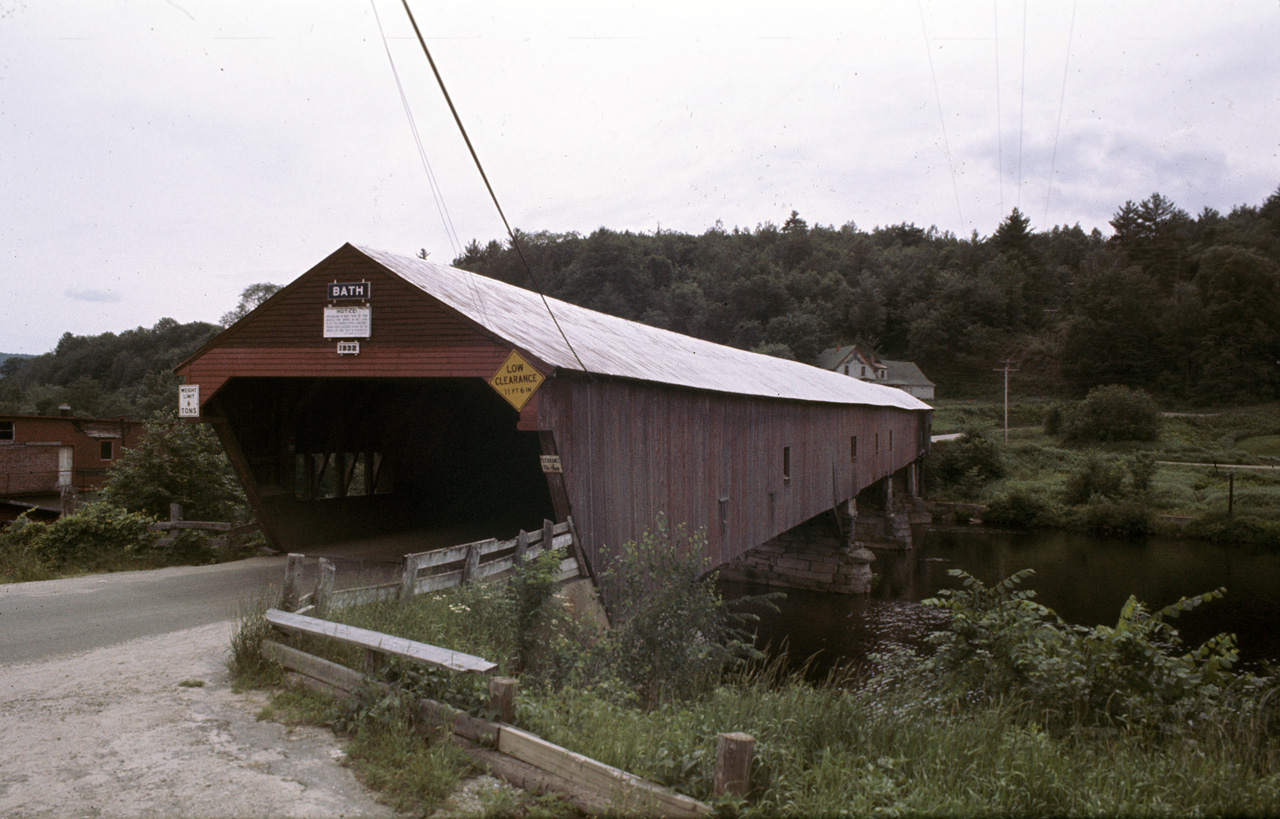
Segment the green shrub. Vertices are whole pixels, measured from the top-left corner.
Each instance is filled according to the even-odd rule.
[[[22,582],[52,578],[57,575],[44,555],[43,542],[49,524],[29,519],[29,512],[25,512],[0,530],[0,582]]]
[[[1091,454],[1080,468],[1068,475],[1065,486],[1063,499],[1066,504],[1075,505],[1087,503],[1096,497],[1111,499],[1117,499],[1123,496],[1125,472],[1119,462],[1107,460]]]
[[[129,512],[111,503],[100,501],[84,505],[73,514],[63,516],[49,525],[40,542],[41,553],[50,566],[57,568],[72,564],[85,569],[105,561],[142,556],[151,548],[157,535],[148,529],[154,519],[139,513]]]
[[[1274,550],[1280,550],[1280,522],[1273,519],[1263,519],[1244,515],[1228,516],[1224,511],[1195,518],[1187,527],[1187,534],[1216,542],[1258,547]]]
[[[983,522],[989,525],[1020,529],[1052,528],[1062,525],[1063,513],[1059,507],[1039,494],[1023,489],[1015,488],[989,502],[983,513]]]
[[[991,438],[981,428],[974,428],[964,433],[960,438],[935,444],[926,463],[926,480],[935,487],[952,487],[958,489],[962,496],[971,497],[976,496],[982,485],[1005,476],[1007,469],[1001,445]]]
[[[1077,508],[1073,517],[1073,524],[1076,528],[1104,536],[1127,537],[1136,537],[1149,534],[1154,530],[1154,517],[1150,509],[1143,503],[1136,500],[1126,500],[1114,501],[1102,496],[1094,496],[1089,503]]]
[[[1159,432],[1159,419],[1158,408],[1153,398],[1144,391],[1119,385],[1111,385],[1092,388],[1084,400],[1070,409],[1062,420],[1062,437],[1070,443],[1129,441],[1155,441]]]
[[[613,628],[597,647],[608,661],[610,673],[638,694],[640,702],[650,706],[669,700],[691,698],[710,689],[734,662],[758,654],[751,648],[749,636],[740,628],[747,616],[735,613],[717,592],[713,577],[708,577],[704,532],[687,533],[682,524],[672,529],[661,516],[654,531],[646,531],[637,542],[624,545],[608,562],[612,567],[603,574],[602,583],[607,592]]]
[[[180,503],[186,520],[225,521],[249,520],[247,503],[231,468],[214,433],[207,425],[180,422],[172,412],[167,415],[147,422],[140,445],[128,450],[113,464],[101,498],[131,511],[146,513],[167,520],[171,503]]]
[[[1004,702],[1052,728],[1124,726],[1168,736],[1190,728],[1190,720],[1216,704],[1222,695],[1227,673],[1238,659],[1233,635],[1218,635],[1191,652],[1183,650],[1179,634],[1169,621],[1225,593],[1221,589],[1152,611],[1131,596],[1114,627],[1067,625],[1051,610],[1034,601],[1034,592],[1017,588],[1033,571],[1027,568],[990,587],[959,569],[948,572],[961,580],[962,588],[943,590],[938,597],[924,601],[925,606],[945,610],[951,615],[947,628],[929,638],[936,652],[913,669],[943,691],[962,698],[966,705]]]

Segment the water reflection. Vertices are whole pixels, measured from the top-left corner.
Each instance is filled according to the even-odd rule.
[[[1036,572],[1022,587],[1036,590],[1037,600],[1058,612],[1067,621],[1084,625],[1113,624],[1130,593],[1154,608],[1222,586],[1227,588],[1227,598],[1200,607],[1176,623],[1187,643],[1196,644],[1222,631],[1238,635],[1243,660],[1252,666],[1264,660],[1280,662],[1280,557],[1273,554],[1188,540],[1138,539],[1103,539],[1070,532],[1011,533],[964,529],[916,531],[918,548],[911,552],[877,551],[873,567],[880,579],[870,596],[850,596],[789,590],[778,614],[762,612],[758,632],[761,645],[788,642],[793,661],[816,654],[819,673],[840,661],[864,662],[866,655],[899,644],[919,646],[938,620],[917,602],[957,583],[946,572],[959,567],[990,584],[1026,567]],[[764,590],[751,585],[722,583],[727,598]]]

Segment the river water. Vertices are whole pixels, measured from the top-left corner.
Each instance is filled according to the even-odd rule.
[[[918,602],[959,583],[946,572],[957,567],[991,584],[1027,567],[1036,572],[1020,588],[1036,590],[1036,600],[1057,612],[1066,621],[1082,625],[1113,624],[1130,594],[1154,609],[1222,586],[1227,597],[1204,605],[1174,621],[1187,645],[1195,645],[1220,632],[1236,633],[1244,666],[1254,668],[1263,660],[1280,663],[1280,554],[1182,539],[1106,539],[1070,532],[1009,533],[967,528],[916,530],[916,549],[907,552],[875,550],[877,583],[870,595],[855,596],[788,590],[778,613],[759,611],[758,643],[776,646],[786,641],[793,662],[815,655],[818,673],[837,663],[859,661],[894,644],[919,645],[940,620],[938,613],[922,608]],[[722,583],[722,592],[730,598],[767,590],[750,584]]]

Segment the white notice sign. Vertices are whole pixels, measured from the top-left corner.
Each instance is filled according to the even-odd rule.
[[[179,417],[200,417],[199,383],[192,385],[179,385]]]
[[[336,339],[369,338],[371,334],[371,306],[352,306],[350,307],[324,307],[324,338],[328,339],[332,338]]]

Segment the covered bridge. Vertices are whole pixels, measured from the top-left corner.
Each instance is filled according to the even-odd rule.
[[[617,547],[653,527],[657,515],[706,532],[711,565],[718,565],[823,512],[885,477],[913,466],[929,446],[930,409],[907,393],[809,366],[730,348],[599,313],[459,269],[346,244],[203,347],[177,369],[186,382],[186,414],[214,424],[268,538],[277,548],[299,552],[324,541],[406,536],[425,527],[473,524],[500,538],[572,515],[589,564],[600,571],[604,546]]]

